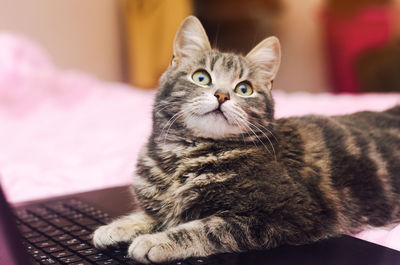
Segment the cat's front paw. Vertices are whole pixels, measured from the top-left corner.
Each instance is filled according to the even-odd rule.
[[[103,248],[114,247],[121,243],[130,243],[138,234],[145,233],[152,229],[153,220],[143,213],[139,212],[140,213],[135,213],[129,216],[126,216],[116,220],[109,224],[100,227],[94,232],[93,237],[93,242],[96,248],[105,249]]]
[[[124,227],[119,226],[114,224],[115,223],[110,223],[112,224],[102,226],[97,229],[96,230],[93,235],[93,242],[96,248],[104,249],[110,247],[114,247],[123,242],[127,243],[131,242],[132,238],[132,235],[125,230]]]
[[[128,255],[135,260],[139,262],[147,264],[150,263],[161,263],[173,260],[185,258],[179,256],[179,251],[176,247],[174,243],[169,240],[162,232],[157,234],[153,234],[141,235],[134,239],[128,250]]]

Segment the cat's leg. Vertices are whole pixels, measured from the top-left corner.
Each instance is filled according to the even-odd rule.
[[[118,243],[130,243],[137,235],[145,233],[149,233],[153,228],[155,224],[155,220],[151,217],[142,211],[140,212],[136,212],[113,221],[109,224],[100,227],[94,232],[93,237],[93,241],[94,245],[98,248],[105,248],[118,245]]]
[[[247,249],[252,248],[258,248],[250,238],[248,231],[248,227],[237,225],[233,225],[231,221],[220,217],[212,216],[204,219],[191,221],[168,229],[157,233],[140,235],[134,239],[128,250],[128,255],[134,259],[142,263],[149,263],[153,262],[158,263],[175,260],[184,259],[190,257],[203,257],[218,253],[231,252],[237,252],[245,250],[243,246]]]

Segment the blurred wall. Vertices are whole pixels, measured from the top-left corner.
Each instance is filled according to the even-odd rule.
[[[82,70],[93,74],[105,80],[117,81],[122,79],[121,52],[121,47],[118,11],[119,1],[115,0],[6,0],[0,0],[0,29],[24,35],[38,42],[49,52],[57,66],[66,69]]]
[[[284,8],[278,23],[278,35],[280,39],[282,47],[282,57],[281,66],[274,87],[280,89],[290,92],[302,91],[315,92],[325,92],[330,90],[330,88],[323,36],[321,20],[321,13],[324,0],[304,0],[300,1],[294,0],[282,0]]]

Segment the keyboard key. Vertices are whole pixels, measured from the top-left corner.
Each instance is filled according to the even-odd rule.
[[[35,206],[37,207],[32,207],[28,209],[28,211],[40,216],[42,216],[52,213],[49,210],[42,206]]]
[[[47,253],[52,253],[60,251],[63,251],[64,249],[64,248],[58,245],[54,246],[48,247],[47,248],[43,248],[43,252],[44,251]]]
[[[57,218],[49,220],[49,222],[57,227],[61,227],[61,228],[73,225],[71,222],[64,218]]]
[[[93,210],[95,211],[87,212],[85,213],[89,215],[90,215],[90,216],[95,218],[96,219],[98,218],[109,217],[109,215],[105,213],[100,210]]]
[[[90,243],[91,243],[93,238],[92,234],[88,234],[88,235],[79,236],[79,237],[82,241],[86,241]]]
[[[103,224],[98,223],[100,224],[96,224],[88,225],[87,224],[86,229],[93,231],[92,232],[96,230],[96,229],[102,225]]]
[[[126,250],[118,249],[110,249],[109,251],[108,249],[106,253],[111,256],[118,256],[118,255],[123,257],[124,256],[125,256],[127,251]]]
[[[73,220],[81,218],[85,217],[84,216],[82,213],[76,212],[74,214],[70,214],[66,215],[67,217]]]
[[[67,250],[62,250],[64,251],[55,252],[51,254],[52,256],[56,258],[60,258],[74,255],[73,253]]]
[[[77,239],[74,238],[72,239],[60,242],[62,244],[66,246],[70,246],[74,245],[79,244],[82,242]]]
[[[113,259],[109,259],[105,260],[96,262],[96,264],[101,265],[118,265],[122,264],[118,261]]]
[[[72,236],[68,234],[62,234],[60,235],[59,235],[52,237],[53,240],[60,241],[64,241],[72,239]]]
[[[45,241],[49,240],[48,239],[48,238],[43,236],[39,236],[39,237],[28,238],[27,240],[31,243],[35,243]]]
[[[72,256],[66,257],[63,258],[60,258],[61,261],[68,264],[71,263],[82,260],[82,258],[76,255]]]
[[[51,258],[46,258],[48,259],[44,259],[40,261],[42,265],[43,264],[45,265],[52,264],[61,264],[59,263],[55,260]]]
[[[72,234],[76,236],[79,236],[84,235],[91,234],[91,231],[90,231],[86,229],[79,229],[81,230],[71,231],[71,235]]]
[[[29,225],[35,228],[43,227],[48,226],[48,223],[47,223],[43,221],[36,221],[38,222],[30,223],[29,224]]]
[[[102,253],[99,253],[94,255],[88,256],[87,257],[88,259],[94,262],[104,260],[111,258],[110,257]]]
[[[86,205],[85,206],[79,207],[77,208],[81,211],[86,213],[88,212],[92,212],[97,210],[92,206]]]
[[[21,219],[24,219],[29,218],[34,216],[26,210],[28,209],[20,209],[18,210],[17,210],[14,212],[17,217]]]
[[[28,232],[24,234],[23,233],[23,237],[27,239],[40,236],[41,235],[37,232],[33,231],[32,232]]]
[[[55,213],[52,213],[48,214],[41,216],[43,219],[48,220],[56,218],[59,218],[60,216],[60,215]]]
[[[84,256],[94,255],[95,254],[99,253],[99,250],[98,250],[94,248],[88,248],[90,249],[79,250],[78,253]]]
[[[48,232],[46,232],[46,235],[50,237],[54,237],[58,235],[62,235],[64,232],[58,229]]]
[[[25,233],[33,231],[32,230],[32,229],[25,225],[19,225],[18,228],[21,233]]]
[[[43,252],[39,250],[35,250],[34,252],[30,253],[33,257],[36,260],[40,260],[50,258],[48,255]]]
[[[69,247],[71,249],[75,251],[86,249],[91,248],[91,246],[88,246],[90,245],[84,243],[80,243],[80,244],[73,245]]]
[[[66,226],[68,227],[63,227],[63,228],[65,231],[70,232],[80,230],[82,229],[82,227],[78,225],[74,224],[75,225]]]
[[[64,211],[63,211],[59,214],[63,214],[62,215],[67,217],[70,218],[75,215],[79,214],[81,213],[73,209],[69,209]]]
[[[45,248],[53,246],[57,245],[56,244],[54,241],[48,240],[50,241],[46,241],[35,243],[35,246],[42,249]]]
[[[47,224],[46,226],[39,227],[36,229],[42,232],[42,233],[46,233],[46,234],[50,231],[56,230],[56,227],[55,227],[51,225]]]
[[[92,219],[90,219],[86,217],[83,218],[78,219],[74,219],[74,223],[75,222],[83,226],[91,225],[95,225],[100,223]]]
[[[36,248],[32,245],[28,243],[25,241],[24,241],[21,243],[25,246],[28,253],[32,253],[31,252],[36,250]]]

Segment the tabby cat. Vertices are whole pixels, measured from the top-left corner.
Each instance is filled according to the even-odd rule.
[[[136,173],[133,180],[133,188],[142,210],[123,217],[97,229],[94,234],[94,245],[99,248],[114,246],[121,242],[129,243],[128,255],[142,263],[170,261],[194,256],[201,257],[224,252],[240,252],[249,250],[271,248],[284,244],[303,244],[345,233],[352,233],[371,226],[383,226],[400,219],[400,106],[381,112],[361,112],[349,115],[328,117],[311,115],[274,120],[274,104],[271,94],[271,87],[280,63],[280,46],[277,38],[271,37],[264,40],[245,56],[217,51],[211,48],[206,34],[199,20],[193,16],[186,18],[177,33],[174,43],[174,56],[170,66],[161,78],[153,114],[153,131],[138,160]]]

